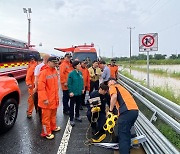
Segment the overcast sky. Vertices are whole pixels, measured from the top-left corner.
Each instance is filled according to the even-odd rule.
[[[113,56],[129,56],[129,37],[130,31],[126,27],[136,27],[132,31],[132,55],[138,55],[139,51],[139,34],[158,33],[158,51],[152,51],[153,54],[156,53],[171,55],[172,54],[180,54],[180,0],[0,0],[0,34],[22,40],[27,42],[28,23],[26,14],[23,13],[23,8],[32,8],[31,21],[31,44],[36,45],[36,48],[41,52],[53,53],[56,54],[63,55],[63,53],[54,50],[54,47],[70,47],[73,45],[78,45],[86,43],[89,44],[93,42],[97,50],[100,50],[101,56],[112,57],[112,50],[113,52]],[[42,47],[38,46],[41,41],[42,43]]]

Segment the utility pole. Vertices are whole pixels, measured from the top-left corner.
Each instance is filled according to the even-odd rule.
[[[112,47],[112,59],[113,57],[113,45]]]
[[[136,28],[134,27],[128,27],[126,28],[130,30],[130,62],[129,60],[130,64],[130,73],[131,71],[131,52],[132,54],[131,47],[131,30]]]
[[[30,26],[31,22],[30,13],[32,13],[31,8],[25,9],[27,8],[23,8],[24,13],[28,14],[27,15],[28,23],[28,47],[30,47],[30,34],[31,36],[30,31]]]

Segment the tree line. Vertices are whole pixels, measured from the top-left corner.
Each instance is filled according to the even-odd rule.
[[[177,54],[171,54],[168,58],[167,55],[161,54],[155,54],[153,55],[149,55],[149,59],[152,60],[159,60],[170,59],[174,60],[176,59],[180,59],[180,54],[175,55]],[[147,59],[147,55],[143,54],[139,54],[139,55],[136,56],[136,55],[131,56],[131,61],[132,60],[145,60]],[[130,59],[129,57],[114,57],[114,59],[116,59],[118,61],[129,61]],[[104,59],[108,61],[112,58],[102,57],[102,59]]]

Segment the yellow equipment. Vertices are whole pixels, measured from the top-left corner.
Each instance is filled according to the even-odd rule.
[[[118,116],[113,114],[114,113],[109,113],[105,124],[103,127],[104,130],[110,132],[108,133],[112,134],[114,130],[114,127],[118,118]]]
[[[94,107],[90,110],[93,112],[100,112],[101,111],[100,107],[96,107],[98,106]]]
[[[102,141],[106,138],[106,134],[105,133],[101,135],[97,138],[91,138],[92,142],[97,143],[101,142]]]

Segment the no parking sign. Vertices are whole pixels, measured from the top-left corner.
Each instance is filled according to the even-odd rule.
[[[157,51],[158,49],[158,33],[151,33],[147,34],[139,34],[139,50],[140,52],[153,51]]]

